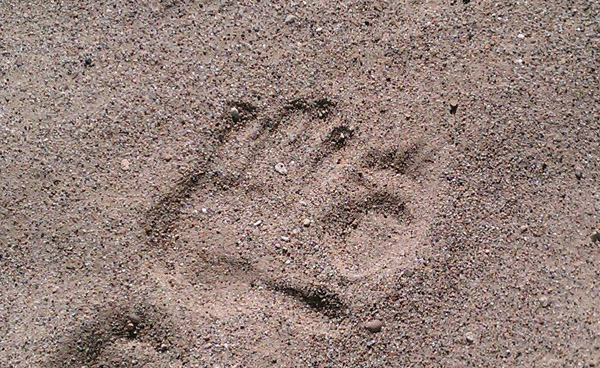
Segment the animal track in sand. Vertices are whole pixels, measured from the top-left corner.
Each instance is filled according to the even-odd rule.
[[[322,269],[332,269],[340,278],[368,276],[386,267],[391,259],[408,257],[424,236],[427,226],[426,220],[415,211],[413,195],[423,190],[419,178],[432,162],[431,153],[422,142],[416,141],[390,147],[388,142],[381,143],[364,140],[355,126],[346,120],[333,99],[323,97],[314,99],[296,98],[282,105],[278,111],[263,111],[253,104],[245,102],[230,102],[213,134],[219,145],[147,213],[146,230],[151,244],[164,246],[173,242],[186,243],[181,247],[189,249],[191,244],[205,244],[201,251],[224,258],[238,259],[242,255],[255,271],[252,276],[261,279],[265,273],[258,269],[263,259],[269,259],[271,269],[286,268],[285,264],[292,262],[300,266],[318,261]],[[315,223],[308,230],[297,225],[304,218],[309,218]],[[282,175],[273,169],[279,163],[284,163],[287,173]],[[240,115],[233,120],[227,108],[235,108]],[[292,245],[281,244],[281,237],[290,239]],[[262,222],[260,230],[250,225],[258,220]],[[313,272],[312,279],[319,279]]]
[[[190,290],[193,297],[184,302],[184,308],[197,316],[196,323],[206,327],[216,323],[222,326],[239,324],[244,319],[244,328],[257,332],[256,341],[247,341],[237,350],[238,359],[269,359],[265,347],[282,346],[292,341],[294,333],[309,333],[318,337],[327,334],[327,324],[314,321],[336,319],[342,324],[361,297],[355,285],[356,280],[376,280],[387,272],[397,272],[410,266],[410,258],[426,238],[429,218],[419,211],[423,202],[435,200],[435,186],[426,187],[421,181],[434,161],[431,149],[419,141],[398,144],[396,139],[380,143],[362,135],[359,127],[347,121],[337,103],[330,97],[297,98],[268,111],[248,102],[229,102],[213,130],[214,145],[207,154],[199,158],[196,166],[183,177],[147,211],[143,224],[148,244],[163,253],[152,270],[156,282],[175,295],[178,289]],[[100,330],[108,337],[97,339],[85,329],[80,333],[88,343],[90,352],[76,355],[79,363],[93,362],[116,348],[141,343],[151,346],[164,344],[150,339],[132,340],[109,329]],[[290,314],[290,330],[284,333],[268,324],[278,323],[264,317],[281,315]],[[286,167],[285,175],[274,169],[280,163]]]
[[[102,310],[98,311],[96,317],[82,324],[66,340],[51,366],[68,368],[95,367],[158,367],[171,366],[173,359],[177,359],[183,352],[184,342],[175,338],[176,334],[175,326],[170,320],[168,314],[156,306],[142,300],[135,302],[122,301]]]

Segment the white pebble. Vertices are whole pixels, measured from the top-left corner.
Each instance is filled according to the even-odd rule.
[[[127,159],[123,159],[121,162],[121,166],[122,170],[126,171],[130,169],[130,164],[128,160]]]
[[[283,163],[277,163],[274,168],[276,172],[277,172],[282,175],[286,175],[288,171]]]
[[[287,24],[291,24],[295,22],[296,18],[295,16],[290,14],[286,17],[285,22]]]

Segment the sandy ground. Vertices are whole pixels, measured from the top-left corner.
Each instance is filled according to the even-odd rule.
[[[600,3],[592,1],[309,1],[305,2],[231,1],[0,1],[0,367],[20,367],[596,367],[600,362],[600,235],[593,235],[600,224]]]

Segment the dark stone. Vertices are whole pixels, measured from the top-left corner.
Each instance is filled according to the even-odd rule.
[[[450,113],[452,114],[456,114],[458,106],[458,100],[454,99],[452,100],[450,100]]]

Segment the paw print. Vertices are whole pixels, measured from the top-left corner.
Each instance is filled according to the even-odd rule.
[[[79,368],[83,366],[90,367],[158,367],[173,366],[173,361],[178,361],[184,351],[185,344],[182,340],[175,338],[176,330],[175,324],[170,320],[168,313],[144,300],[121,301],[99,311],[95,318],[82,324],[64,342],[55,360],[50,366]]]

